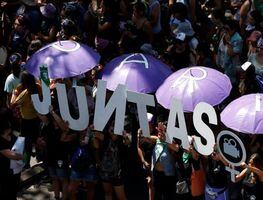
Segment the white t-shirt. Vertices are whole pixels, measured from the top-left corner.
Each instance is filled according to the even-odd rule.
[[[184,33],[188,36],[192,37],[195,33],[189,20],[185,19],[184,21],[181,21],[176,18],[175,18],[172,16],[171,15],[170,21],[170,25],[171,27],[175,27],[175,29],[171,31],[175,34],[180,33],[178,32],[182,32]]]
[[[20,79],[16,77],[12,74],[10,74],[6,79],[4,89],[4,91],[8,93],[12,93],[13,90],[17,87],[20,82]]]

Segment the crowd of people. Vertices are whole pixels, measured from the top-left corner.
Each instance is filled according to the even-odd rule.
[[[92,115],[95,105],[94,89],[97,83],[98,75],[108,61],[120,55],[127,53],[139,52],[151,55],[163,61],[174,71],[191,66],[204,66],[216,69],[226,74],[231,79],[232,89],[230,96],[215,109],[219,112],[231,101],[243,95],[263,92],[263,0],[257,0],[90,0],[86,1],[80,0],[9,0],[0,2],[1,23],[0,32],[0,190],[0,199],[7,200],[16,199],[21,174],[14,174],[10,167],[10,160],[23,160],[25,164],[24,169],[30,168],[30,160],[33,156],[42,162],[51,177],[55,199],[77,199],[79,187],[86,187],[88,199],[95,199],[98,185],[102,186],[105,199],[129,200],[128,189],[132,193],[141,192],[141,199],[159,200],[186,199],[226,200],[230,199],[259,200],[263,199],[263,135],[254,135],[235,133],[244,141],[248,157],[247,163],[243,163],[238,170],[242,172],[235,177],[236,183],[230,182],[230,175],[224,167],[229,165],[220,154],[215,146],[213,154],[206,156],[200,155],[194,148],[192,136],[198,134],[193,127],[192,114],[186,113],[190,150],[183,150],[180,140],[174,139],[173,144],[166,143],[165,133],[168,115],[166,110],[160,106],[154,109],[149,109],[147,116],[151,134],[149,138],[143,137],[139,124],[135,104],[128,103],[123,136],[114,134],[114,121],[112,117],[102,132],[94,130]],[[60,115],[55,84],[60,83],[66,84],[71,115],[77,118],[79,110],[75,92],[72,87],[72,78],[50,80],[50,89],[52,93],[52,104],[47,115],[37,113],[31,101],[31,94],[41,94],[41,82],[25,70],[25,62],[40,48],[58,40],[72,40],[88,45],[101,54],[101,64],[78,78],[78,85],[85,86],[90,116],[89,126],[83,131],[73,131]],[[25,138],[25,155],[17,154],[12,148],[16,140],[15,131]],[[209,125],[216,135],[225,127],[221,123],[217,126]],[[139,181],[143,183],[145,190],[137,190],[136,185]],[[135,184],[129,189],[127,180],[133,180]]]

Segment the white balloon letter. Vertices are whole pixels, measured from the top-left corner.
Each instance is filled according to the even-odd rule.
[[[116,110],[115,120],[114,131],[115,134],[122,135],[122,131],[124,130],[124,123],[126,107],[126,86],[124,85],[119,84],[118,86],[109,100],[106,106],[105,107],[106,89],[106,81],[98,80],[98,88],[96,94],[96,103],[95,107],[94,124],[95,129],[99,131],[103,131],[103,130],[114,111]]]
[[[137,105],[138,115],[140,128],[141,128],[143,133],[146,137],[150,136],[149,126],[148,124],[147,115],[147,111],[146,106],[155,106],[154,96],[152,95],[139,93],[128,91],[127,92],[127,100],[130,102],[136,103]]]
[[[49,113],[49,107],[51,104],[50,88],[46,85],[44,81],[41,78],[42,93],[43,97],[43,101],[41,102],[38,94],[35,94],[31,95],[31,97],[35,110],[39,113],[43,115],[45,115]]]
[[[79,118],[77,119],[73,119],[70,114],[67,96],[65,84],[61,84],[57,83],[56,86],[57,93],[59,105],[60,112],[62,119],[69,122],[69,127],[74,130],[81,131],[87,128],[89,121],[89,114],[85,89],[83,86],[74,86],[74,87],[76,91],[76,96],[78,104],[79,112]]]
[[[202,144],[200,137],[196,136],[194,136],[194,146],[195,148],[200,154],[205,155],[210,155],[213,151],[215,142],[215,138],[213,132],[202,120],[202,116],[204,113],[207,114],[210,125],[211,124],[217,125],[217,116],[215,111],[213,107],[206,103],[202,102],[198,104],[197,104],[194,110],[193,116],[193,120],[194,126],[196,130],[200,135],[206,139],[207,143],[206,145]]]
[[[186,126],[185,119],[182,107],[181,101],[176,99],[173,99],[171,105],[168,121],[167,132],[167,142],[172,143],[173,139],[173,137],[180,139],[182,142],[182,147],[187,150],[189,149],[190,145],[188,139],[187,131]],[[178,118],[178,122],[177,126],[179,127],[175,127],[176,119],[177,118]]]

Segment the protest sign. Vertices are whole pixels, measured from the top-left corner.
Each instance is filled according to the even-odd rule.
[[[18,137],[16,141],[11,150],[17,153],[17,154],[21,154],[22,155],[24,151],[25,141],[25,137]],[[11,160],[10,163],[10,169],[12,169],[15,175],[16,174],[17,174],[21,172],[24,166],[23,160]]]
[[[116,88],[106,105],[106,81],[98,80],[96,96],[96,101],[94,119],[94,126],[95,130],[102,131],[115,111],[115,117],[114,134],[122,135],[124,128],[126,105],[127,101],[136,103],[140,128],[142,129],[144,136],[150,136],[147,120],[147,106],[155,106],[154,95],[136,93],[136,92],[127,91],[126,85],[120,85]],[[194,136],[194,146],[199,153],[203,155],[209,155],[213,152],[213,148],[215,143],[215,137],[213,132],[209,127],[202,119],[202,115],[206,113],[210,124],[216,125],[218,124],[216,113],[213,107],[207,103],[201,102],[195,108],[193,114],[193,122],[196,130],[200,136]],[[84,87],[80,86],[74,86],[79,109],[79,119],[74,119],[72,118],[69,111],[66,88],[64,84],[56,84],[56,86],[61,116],[64,120],[69,122],[69,127],[74,130],[80,131],[87,128],[89,120],[89,113],[87,105],[87,101]],[[182,105],[180,101],[181,100],[173,99],[169,114],[166,137],[169,144],[176,138],[182,141],[182,147],[187,150],[188,150],[190,146],[188,136]],[[46,112],[50,103],[49,99],[51,97],[45,84],[42,83],[43,97],[43,102],[36,101],[36,96],[32,96],[33,102],[36,110],[43,114]],[[204,145],[202,142],[201,137],[206,141]],[[179,124],[175,124],[177,118]]]

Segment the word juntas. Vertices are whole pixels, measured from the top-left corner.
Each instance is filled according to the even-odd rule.
[[[139,124],[145,137],[150,136],[147,115],[147,106],[155,107],[155,101],[153,95],[139,93],[128,91],[125,85],[119,85],[113,93],[106,105],[106,81],[98,80],[98,84],[97,88],[94,118],[94,129],[102,132],[115,110],[115,115],[114,134],[122,135],[124,129],[124,125],[126,108],[126,101],[131,102],[136,104],[139,121]],[[202,119],[202,115],[205,114],[208,116],[208,123],[215,125],[218,123],[216,113],[213,107],[206,103],[202,102],[197,104],[193,113],[193,123],[196,130],[201,136],[194,136],[194,146],[199,153],[203,155],[210,155],[213,151],[215,140],[213,132],[209,127]],[[85,89],[83,86],[72,86],[75,88],[77,101],[79,110],[79,119],[74,119],[70,114],[65,84],[57,83],[56,86],[60,112],[62,119],[69,122],[69,127],[73,130],[80,131],[87,128],[89,120],[89,114]],[[182,147],[187,150],[190,148],[187,131],[186,124],[181,101],[173,98],[171,105],[168,120],[166,140],[170,144],[174,138],[180,139],[182,142]],[[42,87],[43,100],[41,101],[38,94],[31,95],[33,104],[37,112],[44,115],[49,112],[49,105],[51,105],[51,96],[49,87],[41,79]],[[201,143],[201,137],[202,137],[206,140],[206,144]],[[178,123],[176,127],[176,119],[178,119]]]

